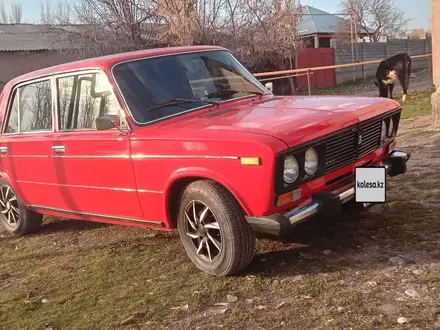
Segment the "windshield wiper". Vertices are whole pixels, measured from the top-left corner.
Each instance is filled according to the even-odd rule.
[[[247,93],[262,96],[264,93],[260,91],[246,91],[230,89],[225,89],[210,93],[205,96],[207,98],[212,98],[225,96],[232,95],[239,93]]]
[[[171,100],[159,103],[147,109],[147,111],[169,106],[185,104],[185,103],[200,102],[208,104],[219,105],[220,103],[221,102],[210,101],[198,99],[190,99],[176,98]]]

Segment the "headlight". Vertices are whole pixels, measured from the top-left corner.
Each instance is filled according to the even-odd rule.
[[[393,125],[393,121],[391,117],[390,120],[390,121],[388,129],[388,137],[392,137],[394,128]]]
[[[387,133],[385,121],[382,121],[381,137],[381,142],[385,141],[386,139],[386,133]]]
[[[298,177],[299,173],[299,168],[298,163],[295,157],[293,156],[287,156],[284,161],[284,170],[283,177],[285,182],[289,184],[293,183]]]
[[[318,168],[319,161],[318,156],[318,154],[314,148],[310,148],[306,151],[305,156],[305,170],[306,174],[311,176],[315,174]]]

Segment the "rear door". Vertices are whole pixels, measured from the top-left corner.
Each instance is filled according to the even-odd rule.
[[[8,103],[2,135],[0,142],[0,165],[12,182],[16,184],[17,192],[25,204],[44,205],[50,207],[57,205],[53,195],[56,191],[54,171],[54,166],[51,160],[51,141],[54,127],[53,104],[54,98],[51,78],[46,78],[25,83],[15,87],[12,92],[12,96]]]
[[[129,218],[127,220],[139,221],[143,217],[138,197],[134,171],[130,151],[129,134],[122,134],[118,128],[100,131],[96,129],[96,120],[99,116],[122,114],[120,107],[105,74],[100,71],[89,71],[76,74],[72,74],[56,77],[58,118],[57,128],[51,148],[52,156],[55,169],[55,175],[60,197],[59,208],[77,214],[85,216],[97,216],[109,219]],[[127,125],[122,121],[121,126]]]

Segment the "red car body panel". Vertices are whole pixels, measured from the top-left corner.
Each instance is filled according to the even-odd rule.
[[[40,134],[4,135],[0,137],[0,146],[9,146],[9,157],[0,156],[0,175],[11,184],[25,204],[43,213],[73,218],[122,224],[126,218],[132,220],[126,224],[168,230],[175,225],[171,207],[178,202],[174,189],[183,180],[203,178],[217,181],[231,192],[248,215],[263,216],[290,209],[311,197],[315,193],[327,188],[325,182],[353,170],[357,166],[370,161],[378,164],[386,154],[386,146],[343,168],[301,185],[301,197],[294,202],[278,207],[275,202],[275,161],[277,154],[289,148],[323,136],[397,108],[400,104],[389,99],[366,97],[315,96],[311,97],[295,96],[290,97],[252,96],[225,102],[218,107],[211,106],[144,126],[135,125],[111,75],[111,69],[114,64],[135,59],[179,53],[209,50],[225,50],[218,47],[202,46],[167,48],[121,54],[71,63],[41,70],[17,78],[6,85],[0,98],[0,119],[3,120],[11,92],[16,84],[41,77],[79,70],[98,69],[106,73],[113,87],[120,105],[127,117],[131,132],[122,136],[118,130],[75,132],[57,132]],[[243,166],[240,161],[240,157],[260,157],[261,166]],[[52,146],[66,145],[66,158],[58,158],[52,151]],[[201,117],[205,114],[231,108],[231,111],[205,118]]]

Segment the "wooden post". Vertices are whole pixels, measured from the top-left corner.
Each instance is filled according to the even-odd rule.
[[[319,36],[317,33],[314,37],[314,48],[319,48]]]
[[[309,97],[311,94],[311,81],[310,77],[311,71],[309,71],[311,70],[307,71],[307,77],[308,91]]]
[[[363,39],[362,46],[361,58],[361,62],[365,61],[364,60],[365,43],[365,39]],[[365,79],[365,66],[363,65],[361,66],[362,78]]]
[[[354,53],[353,36],[353,16],[351,11],[350,16],[350,29],[351,45],[352,59],[352,63],[354,63]],[[353,65],[352,69],[353,77],[353,81],[355,81],[356,80],[355,75],[355,68]]]
[[[435,91],[432,95],[431,99],[432,103],[433,119],[433,128],[436,130],[440,130],[440,0],[431,0],[432,30],[432,63],[433,83],[435,87]]]

